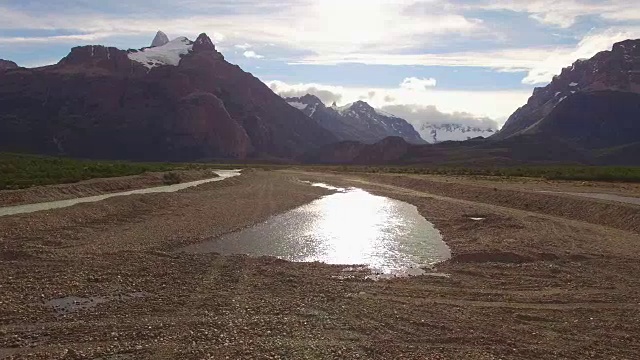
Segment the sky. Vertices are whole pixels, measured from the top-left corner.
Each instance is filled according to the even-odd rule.
[[[401,109],[408,116],[428,122],[459,122],[499,127],[519,107],[525,104],[535,86],[544,86],[565,67],[580,58],[588,58],[622,40],[640,37],[640,4],[632,5],[636,0],[310,0],[128,0],[124,2],[93,0],[0,0],[0,58],[12,60],[25,67],[36,67],[58,62],[73,46],[101,44],[125,49],[147,47],[159,29],[173,38],[184,35],[194,40],[199,33],[206,32],[229,61],[252,73],[280,94],[292,96],[313,93],[329,104],[335,102],[340,105],[362,99],[381,109]]]

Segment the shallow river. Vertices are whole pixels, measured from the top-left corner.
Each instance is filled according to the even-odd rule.
[[[245,254],[255,256],[273,256],[295,262],[322,262],[330,264],[350,264],[365,265],[375,271],[386,274],[421,274],[421,268],[450,258],[450,250],[442,240],[441,234],[420,214],[415,206],[397,200],[373,195],[363,190],[354,188],[342,189],[320,184],[313,185],[332,189],[338,192],[274,217],[263,223],[210,241],[185,248],[185,252],[198,253]]]
[[[28,213],[67,207],[82,203],[98,202],[112,197],[125,196],[139,194],[162,193],[168,193],[178,191],[207,183],[219,181],[232,177],[240,175],[240,170],[217,170],[213,172],[219,176],[214,178],[172,185],[140,189],[123,192],[113,193],[95,196],[55,201],[41,203],[4,207],[0,207],[0,216],[4,216]]]

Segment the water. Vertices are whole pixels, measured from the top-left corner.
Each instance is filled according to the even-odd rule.
[[[422,268],[450,258],[450,250],[442,240],[441,234],[425,219],[421,216],[415,206],[400,201],[373,195],[358,188],[342,189],[319,184],[314,184],[332,189],[338,192],[272,218],[264,223],[203,243],[187,247],[183,250],[190,253],[246,254],[253,256],[272,256],[295,262],[319,262],[344,265],[353,264],[364,265],[377,272],[385,274],[400,274],[418,275],[423,273]]]
[[[35,212],[39,211],[55,209],[67,207],[82,203],[98,202],[112,197],[125,196],[137,194],[164,193],[170,193],[212,182],[221,181],[236,176],[240,175],[240,170],[216,170],[215,172],[219,177],[208,179],[166,186],[148,188],[88,197],[48,202],[5,207],[0,208],[0,216],[5,216]]]

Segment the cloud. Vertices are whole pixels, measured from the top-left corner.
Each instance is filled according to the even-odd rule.
[[[386,53],[370,54],[357,53],[345,55],[311,55],[290,64],[300,64],[329,65],[355,63],[373,65],[435,66],[458,67],[478,67],[494,69],[498,71],[515,72],[527,72],[522,82],[526,84],[540,84],[549,82],[555,74],[559,74],[562,68],[569,66],[579,58],[589,58],[601,51],[610,50],[615,42],[631,38],[640,38],[640,26],[637,27],[611,28],[603,31],[588,33],[576,46],[570,46],[517,48],[470,52],[458,52],[439,54],[390,54]]]
[[[493,119],[499,123],[503,123],[516,109],[525,104],[532,92],[528,90],[494,91],[466,91],[431,88],[417,91],[400,87],[391,88],[369,87],[348,87],[311,83],[288,84],[284,81],[264,81],[273,91],[284,97],[293,97],[302,96],[308,93],[316,95],[326,104],[330,104],[335,101],[338,105],[343,105],[363,99],[373,106],[379,108],[394,105],[400,105],[418,108],[432,105],[444,113],[468,113],[474,119],[489,118]],[[373,97],[369,97],[369,93],[375,93]]]
[[[543,24],[557,27],[565,29],[574,25],[581,17],[596,16],[606,20],[617,22],[633,20],[640,20],[640,8],[631,6],[628,0],[530,0],[524,1],[502,0],[480,0],[472,2],[460,4],[458,7],[469,10],[505,10],[528,14],[533,19]]]
[[[309,84],[289,85],[283,82],[277,81],[266,82],[270,89],[282,97],[286,98],[289,97],[301,97],[307,94],[313,95],[319,98],[324,104],[329,105],[333,104],[334,102],[338,103],[342,101],[342,96],[341,94],[328,89],[319,89],[323,85]]]
[[[431,87],[435,87],[437,83],[436,79],[432,78],[422,78],[410,77],[404,79],[400,86],[400,87],[408,90],[419,91],[425,90]]]
[[[614,43],[628,39],[640,37],[640,27],[625,30],[619,29],[610,29],[602,32],[589,34],[582,39],[575,47],[553,50],[545,56],[534,66],[528,69],[528,75],[521,81],[525,84],[543,84],[551,81],[554,75],[559,74],[562,68],[569,66],[579,59],[587,59],[592,57],[599,52],[611,49]]]
[[[253,46],[247,43],[243,43],[245,44],[237,44],[233,46],[236,48],[242,50],[247,50]]]
[[[248,50],[250,51],[245,51],[243,54],[244,57],[254,59],[262,59],[265,57],[263,56],[258,54],[254,51]]]
[[[498,122],[487,117],[478,117],[466,112],[459,112],[447,113],[439,111],[437,107],[433,105],[388,105],[382,107],[382,110],[402,118],[406,120],[419,129],[425,124],[434,124],[438,125],[445,124],[459,124],[476,127],[483,129],[498,129],[499,125]]]
[[[437,38],[449,34],[476,33],[482,25],[478,19],[469,19],[455,12],[418,16],[407,14],[404,10],[414,0],[322,0],[280,0],[276,2],[265,2],[257,0],[245,0],[237,2],[204,2],[188,0],[176,0],[171,3],[172,12],[149,9],[143,0],[132,0],[123,6],[131,11],[98,10],[88,2],[74,2],[69,8],[49,6],[48,2],[35,0],[27,6],[0,5],[0,29],[64,29],[71,32],[87,34],[110,32],[126,35],[154,34],[157,29],[193,38],[202,31],[217,32],[237,44],[250,43],[272,43],[283,47],[316,52],[343,53],[365,49],[386,50],[404,48],[410,43],[416,46],[431,38],[435,43]],[[403,26],[385,27],[379,24],[403,24]],[[138,15],[143,7],[146,11],[144,17]],[[355,25],[353,16],[357,12],[358,20]],[[398,38],[405,38],[402,44],[397,43]],[[165,4],[169,7],[169,1],[160,1]]]

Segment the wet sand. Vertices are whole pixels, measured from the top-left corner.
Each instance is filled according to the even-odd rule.
[[[565,183],[527,184],[523,186],[457,178],[408,176],[320,174],[309,173],[249,171],[242,176],[172,194],[138,195],[51,211],[0,218],[0,357],[15,358],[210,359],[315,359],[320,358],[403,359],[635,359],[640,352],[640,206],[592,199],[541,193],[537,191],[574,191]],[[411,203],[440,230],[454,257],[433,270],[447,275],[376,281],[366,280],[367,271],[317,263],[291,263],[271,258],[175,253],[176,249],[249,226],[328,194],[328,190],[308,186],[298,180],[318,181],[338,186],[357,186],[373,193]],[[70,296],[111,300],[62,314],[45,303]],[[597,192],[608,193],[604,184]]]

